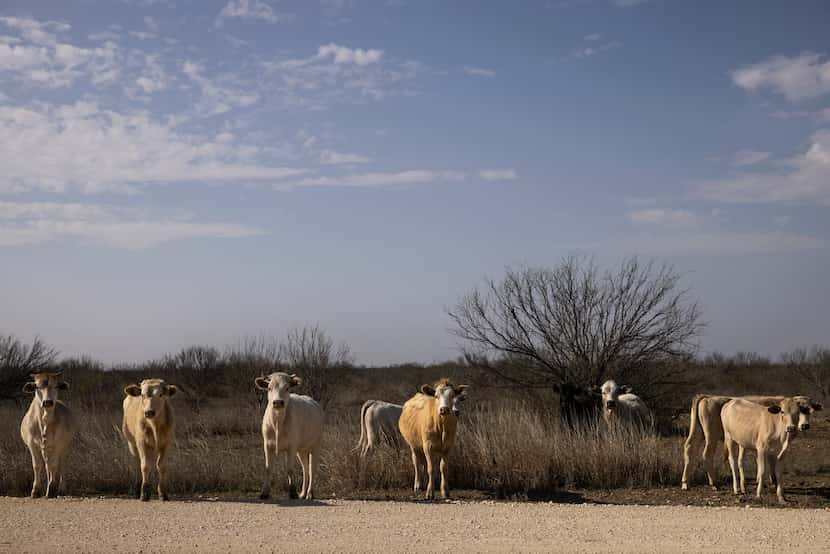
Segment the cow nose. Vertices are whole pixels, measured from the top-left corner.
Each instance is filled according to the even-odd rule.
[[[810,426],[810,424],[804,423],[806,424],[802,424],[800,428],[801,428],[802,431],[806,431],[809,430]]]
[[[606,407],[610,409],[614,408],[614,407],[616,403],[615,401],[610,400],[606,402]]]
[[[445,415],[449,414],[450,410],[449,408],[445,407],[441,407],[439,411],[439,412],[441,415]]]
[[[281,408],[284,406],[285,402],[282,400],[274,400],[272,403],[273,407],[277,408]]]
[[[149,418],[153,418],[155,415],[155,411],[153,410],[146,410],[144,413],[145,417]]]
[[[54,405],[54,401],[52,400],[43,400],[42,402],[42,406],[48,408],[48,407],[52,407]]]

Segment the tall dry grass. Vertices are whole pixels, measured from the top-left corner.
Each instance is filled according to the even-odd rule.
[[[518,402],[476,406],[471,401],[460,422],[457,443],[450,460],[450,483],[452,488],[488,490],[500,496],[546,494],[563,487],[594,488],[639,487],[678,483],[681,468],[680,439],[659,439],[646,431],[627,429],[606,430],[603,424],[589,424],[575,430],[561,428],[557,420],[532,406]],[[211,400],[195,412],[185,403],[176,405],[177,422],[176,445],[170,456],[170,487],[172,493],[182,495],[229,492],[256,494],[262,481],[263,459],[260,431],[261,409],[253,399]],[[317,491],[325,495],[358,495],[363,490],[411,488],[413,476],[409,451],[386,446],[375,450],[363,464],[354,450],[359,435],[358,408],[327,415]],[[127,494],[135,478],[131,461],[120,432],[120,411],[91,406],[75,409],[80,429],[70,453],[65,478],[69,494]],[[30,456],[19,435],[19,424],[26,407],[0,406],[0,494],[28,495],[32,479]],[[299,464],[294,470],[299,477]]]

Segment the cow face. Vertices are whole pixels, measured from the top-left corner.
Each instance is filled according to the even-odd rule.
[[[799,414],[798,429],[801,431],[807,431],[810,427],[810,418],[813,413],[817,411],[821,411],[823,407],[820,403],[814,402],[807,396],[797,396],[793,398],[799,407]]]
[[[134,384],[124,388],[127,395],[140,398],[142,403],[144,417],[148,419],[153,419],[159,414],[163,412],[167,398],[174,396],[177,392],[177,387],[162,380],[158,379],[147,379],[136,385]]]
[[[429,385],[422,385],[421,392],[426,395],[435,397],[438,401],[438,410],[440,416],[452,415],[456,416],[460,415],[460,402],[466,399],[467,389],[470,388],[466,385],[453,385],[447,381],[441,382],[434,387]]]
[[[619,400],[619,395],[629,393],[632,391],[628,385],[618,386],[614,380],[607,380],[602,386],[600,390],[602,398],[602,404],[604,408],[609,411],[613,411],[616,407]]]
[[[302,384],[302,379],[294,374],[289,374],[278,372],[265,377],[260,377],[255,380],[256,387],[268,392],[268,402],[270,407],[275,410],[282,410],[286,407],[290,397],[290,390]]]
[[[804,430],[809,429],[809,417],[812,412],[811,407],[802,405],[798,398],[786,398],[777,404],[767,408],[770,413],[777,415],[780,420],[785,427],[788,435],[795,435],[799,429]]]
[[[37,402],[46,410],[52,409],[58,400],[59,391],[64,390],[68,390],[69,386],[63,379],[61,372],[53,373],[42,372],[30,375],[32,381],[25,384],[23,388],[24,392],[33,393]]]

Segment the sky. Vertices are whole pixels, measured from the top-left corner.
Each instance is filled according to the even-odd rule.
[[[830,4],[821,1],[551,0],[502,1],[352,0],[83,0],[59,2],[4,0],[0,6],[0,330],[28,340],[38,335],[66,355],[88,354],[108,362],[138,362],[194,344],[230,345],[247,336],[279,336],[298,325],[319,324],[334,338],[350,345],[358,364],[442,361],[459,354],[445,310],[487,277],[498,278],[507,266],[550,266],[576,252],[610,267],[630,255],[672,263],[703,308],[702,352],[754,351],[773,356],[790,349],[830,343]]]

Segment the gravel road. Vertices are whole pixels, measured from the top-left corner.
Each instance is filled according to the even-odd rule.
[[[668,551],[830,551],[830,510],[742,508],[737,507],[636,506],[465,501],[429,503],[416,502],[329,500],[312,503],[293,501],[204,500],[142,503],[134,500],[109,498],[61,498],[54,500],[0,497],[0,552],[139,552],[180,551],[220,552],[283,551],[289,552],[410,551],[627,551],[631,552]]]

